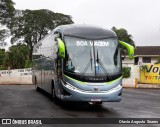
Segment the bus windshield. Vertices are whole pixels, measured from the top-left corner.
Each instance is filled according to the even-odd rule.
[[[65,36],[66,54],[67,52],[66,58],[64,62],[64,67],[65,71],[68,71],[72,73],[76,73],[80,75],[87,76],[108,75],[106,76],[114,75],[120,73],[121,69],[120,52],[118,48],[118,43],[117,38],[113,38],[97,40],[91,40],[73,37],[67,36]]]

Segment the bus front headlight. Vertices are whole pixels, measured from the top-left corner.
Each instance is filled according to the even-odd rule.
[[[79,92],[77,91],[82,91],[76,87],[65,81],[61,81],[63,85],[67,88],[71,90],[75,91]]]
[[[118,85],[111,90],[117,90],[122,88],[122,85],[120,84]]]

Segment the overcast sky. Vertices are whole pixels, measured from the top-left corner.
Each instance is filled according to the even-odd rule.
[[[16,3],[15,8],[18,9],[48,9],[53,11],[54,12],[59,12],[65,14],[71,15],[74,22],[78,24],[86,24],[97,25],[106,28],[110,29],[114,26],[118,28],[125,28],[128,32],[128,33],[132,35],[136,45],[138,46],[142,45],[149,46],[153,45],[156,46],[160,46],[160,1],[158,0],[12,0]]]

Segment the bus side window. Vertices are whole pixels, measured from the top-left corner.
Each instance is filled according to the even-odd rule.
[[[46,58],[44,62],[44,69],[47,70],[54,70],[55,69],[54,64],[54,63],[53,59],[49,58]]]

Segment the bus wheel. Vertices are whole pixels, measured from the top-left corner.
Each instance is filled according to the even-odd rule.
[[[39,87],[37,85],[37,80],[35,76],[35,80],[34,84],[35,82],[35,87],[37,91],[39,91]]]
[[[55,103],[56,104],[60,104],[61,100],[56,96],[54,86],[52,89],[52,96]]]

